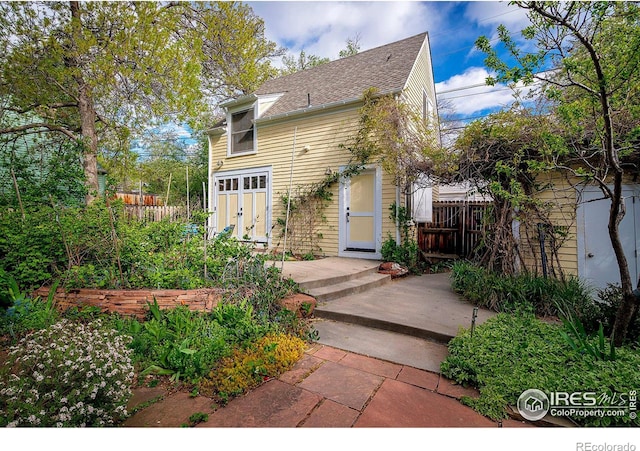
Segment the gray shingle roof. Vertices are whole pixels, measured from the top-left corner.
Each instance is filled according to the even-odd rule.
[[[267,81],[254,93],[258,95],[285,93],[272,107],[267,110],[263,118],[271,117],[308,108],[308,94],[312,107],[361,97],[364,91],[373,86],[381,92],[397,91],[404,88],[408,77],[427,34],[422,33],[415,36],[356,54],[289,75]]]

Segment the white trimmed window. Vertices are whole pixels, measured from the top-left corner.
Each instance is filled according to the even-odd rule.
[[[251,108],[230,113],[230,119],[229,123],[230,127],[230,143],[229,154],[234,155],[253,152],[255,151],[255,129],[253,121],[255,116],[255,110],[253,106]]]

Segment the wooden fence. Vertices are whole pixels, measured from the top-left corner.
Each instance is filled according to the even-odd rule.
[[[419,223],[418,228],[418,244],[425,257],[450,258],[466,258],[471,257],[480,240],[485,222],[485,215],[491,203],[487,202],[480,202],[448,201],[446,202],[433,202],[433,218],[431,223]]]
[[[156,222],[164,219],[168,219],[171,221],[176,221],[182,219],[186,219],[187,215],[187,209],[183,206],[156,206],[134,205],[124,205],[124,214],[127,219],[137,219],[146,222]]]

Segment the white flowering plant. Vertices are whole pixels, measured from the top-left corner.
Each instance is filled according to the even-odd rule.
[[[135,375],[128,346],[130,338],[104,326],[100,319],[86,324],[62,319],[51,326],[28,335],[10,349],[6,374],[2,374],[2,387],[0,391],[0,426],[15,427],[80,427],[116,425],[127,416],[126,405],[131,395],[131,384]]]

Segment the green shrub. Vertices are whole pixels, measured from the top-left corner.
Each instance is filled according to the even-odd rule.
[[[114,425],[126,416],[126,404],[131,395],[130,386],[134,375],[127,343],[128,339],[113,330],[103,327],[100,320],[89,324],[75,323],[64,319],[51,326],[27,336],[10,350],[8,368],[13,371],[3,375],[3,388],[0,392],[0,422],[5,426],[72,427]]]
[[[574,350],[563,335],[564,327],[537,320],[533,314],[520,312],[516,314],[499,314],[476,327],[472,338],[469,330],[462,330],[449,344],[449,354],[441,365],[442,374],[458,383],[473,385],[479,389],[481,398],[463,400],[483,414],[495,419],[506,418],[506,406],[515,406],[521,393],[528,389],[535,388],[548,393],[558,391],[566,392],[627,393],[640,387],[640,373],[636,370],[640,365],[640,354],[628,348],[616,348],[616,360],[597,359],[587,353]],[[620,418],[574,417],[575,421],[586,426],[598,426],[632,424],[638,427],[640,420],[627,417]],[[597,338],[590,338],[591,346],[598,347]]]
[[[602,323],[605,335],[610,335],[613,327],[618,308],[622,302],[622,291],[619,285],[615,284],[608,284],[606,288],[598,290],[598,301],[599,314],[594,320]],[[637,347],[640,337],[640,314],[636,313],[635,318],[632,318],[627,334],[627,342],[634,343]],[[594,328],[594,324],[589,324],[588,328]]]
[[[0,311],[0,335],[8,334],[14,341],[30,332],[45,328],[55,323],[61,316],[54,306],[54,301],[53,297],[58,285],[57,282],[52,286],[46,300],[39,297],[32,298],[28,293],[20,291],[16,281],[12,279],[7,289],[10,298],[12,302],[12,306],[5,311]]]
[[[160,310],[155,302],[149,305],[149,318],[141,323],[133,319],[115,319],[113,323],[118,330],[132,336],[131,347],[136,364],[142,371],[143,376],[149,374],[171,375],[174,380],[184,379],[190,381],[196,381],[208,372],[215,362],[230,352],[234,343],[233,336],[235,332],[218,323],[207,313],[191,311],[185,305],[172,309]]]
[[[588,331],[597,330],[598,325],[599,309],[591,294],[591,290],[579,279],[575,277],[569,277],[564,281],[552,278],[546,278],[527,273],[523,273],[516,275],[507,275],[499,274],[464,261],[454,263],[451,274],[452,288],[470,302],[497,312],[514,312],[521,309],[530,309],[540,316],[558,316],[560,306],[562,310],[569,310],[587,326]]]

